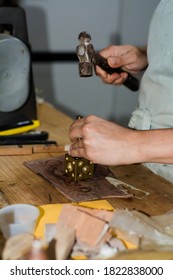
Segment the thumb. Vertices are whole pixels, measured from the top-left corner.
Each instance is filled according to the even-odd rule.
[[[108,58],[108,63],[110,67],[114,68],[123,67],[124,65],[124,64],[123,60],[118,57],[112,57],[114,56]]]

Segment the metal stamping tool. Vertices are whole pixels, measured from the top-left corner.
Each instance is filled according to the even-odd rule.
[[[75,181],[83,180],[92,178],[94,174],[94,166],[93,162],[84,158],[74,157],[70,156],[69,154],[65,154],[64,169],[64,174],[66,175]],[[79,116],[76,117],[76,119],[79,119],[83,117],[79,115]],[[78,141],[82,140],[79,137]]]

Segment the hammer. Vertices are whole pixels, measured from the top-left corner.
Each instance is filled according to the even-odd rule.
[[[78,39],[80,44],[77,46],[76,51],[79,61],[79,73],[80,77],[88,77],[93,76],[93,66],[97,65],[109,74],[118,73],[124,72],[124,70],[120,68],[111,68],[108,64],[107,59],[103,57],[98,53],[96,53],[93,46],[90,41],[91,41],[91,35],[84,31],[79,34]],[[137,91],[139,88],[139,83],[138,79],[137,79],[129,73],[128,72],[128,76],[124,84],[126,87],[133,91]]]

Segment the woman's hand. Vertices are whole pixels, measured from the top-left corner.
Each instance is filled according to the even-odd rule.
[[[135,75],[146,69],[147,65],[148,65],[147,56],[147,52],[146,48],[139,48],[131,45],[127,45],[117,46],[113,45],[104,49],[100,52],[101,56],[102,56],[107,59],[109,66],[113,68],[121,68],[125,71],[119,74],[117,73],[110,74],[107,73],[103,70],[100,67],[96,66],[96,74],[101,78],[104,83],[117,85],[121,85],[124,83],[128,76],[128,72],[133,75]]]
[[[82,157],[90,160],[96,163],[112,165],[122,164],[126,164],[130,163],[133,159],[128,156],[133,152],[129,149],[130,145],[135,146],[133,141],[131,137],[135,131],[120,126],[115,123],[105,120],[96,116],[91,115],[84,118],[77,120],[71,125],[69,134],[72,142],[70,149],[69,154],[74,157]]]

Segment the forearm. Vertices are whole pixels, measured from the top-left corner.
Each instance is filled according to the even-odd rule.
[[[145,70],[146,69],[148,65],[147,50],[147,46],[143,46],[145,47],[139,47],[139,51],[141,52],[141,57],[143,58],[141,58],[143,61],[143,69],[141,70]]]
[[[134,134],[131,138],[129,147],[131,155],[132,163],[138,162],[139,163],[151,162],[160,163],[173,164],[173,129],[159,129],[159,130],[137,131],[136,130]],[[134,143],[131,142],[133,141]]]
[[[138,163],[155,162],[160,163],[173,164],[173,129],[143,130],[135,130],[123,127],[113,122],[107,121],[95,116],[88,116],[79,120],[78,120],[73,123],[70,129],[70,137],[72,144],[69,153],[75,157],[83,157],[89,159],[95,163],[111,165],[122,165]],[[78,138],[82,139],[78,142]]]

